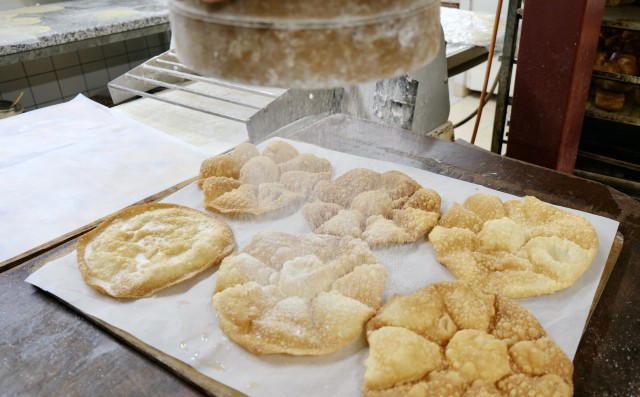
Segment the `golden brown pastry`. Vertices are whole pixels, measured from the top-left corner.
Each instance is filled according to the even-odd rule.
[[[594,63],[594,70],[606,71],[604,69],[605,63],[606,65],[608,61],[606,52],[602,50],[598,50],[596,54],[596,55]]]
[[[356,168],[342,175],[334,181],[320,181],[311,192],[309,202],[303,208],[303,214],[311,229],[316,233],[358,237],[366,241],[371,247],[375,247],[412,242],[424,237],[437,223],[440,213],[441,198],[437,192],[423,187],[407,175],[399,171],[394,170],[381,173],[365,168]]]
[[[109,217],[95,229],[80,237],[77,244],[77,258],[80,271],[85,282],[103,294],[119,298],[139,298],[149,296],[162,289],[188,279],[217,264],[234,250],[235,242],[231,229],[224,221],[213,215],[204,213],[190,208],[172,204],[153,203],[129,207]]]
[[[328,160],[319,158],[309,153],[300,154],[293,146],[284,141],[272,141],[260,154],[256,147],[249,143],[243,143],[227,154],[222,154],[206,160],[202,163],[200,176],[198,181],[204,192],[204,205],[206,209],[231,216],[240,216],[245,215],[256,216],[271,215],[275,216],[283,215],[295,210],[304,202],[318,182],[331,179],[332,167]]]
[[[435,227],[429,235],[429,240],[433,245],[437,258],[456,278],[466,281],[483,289],[512,298],[521,298],[551,293],[570,287],[590,265],[598,250],[598,239],[593,225],[584,217],[558,208],[529,195],[523,199],[503,202],[496,196],[485,193],[478,193],[466,199],[462,205],[454,205],[443,215],[439,225]]]
[[[625,102],[626,97],[624,92],[616,92],[599,88],[597,88],[594,99],[594,105],[599,108],[604,110],[613,111],[619,111],[624,108]]]
[[[626,53],[616,53],[612,56],[611,61],[618,69],[618,73],[632,76],[636,76],[639,72],[637,59],[635,55]]]
[[[313,234],[297,235],[273,232],[257,234],[250,244],[237,254],[230,256],[224,260],[218,272],[213,302],[221,328],[233,341],[252,353],[265,354],[319,355],[336,351],[361,336],[366,322],[382,304],[382,297],[386,273],[363,241],[355,238]]]
[[[409,295],[395,295],[367,324],[367,337],[369,344],[369,357],[365,360],[364,391],[365,397],[402,396],[572,396],[573,363],[552,339],[548,337],[544,329],[529,311],[514,301],[499,295],[487,294],[463,282],[442,282],[427,286]]]

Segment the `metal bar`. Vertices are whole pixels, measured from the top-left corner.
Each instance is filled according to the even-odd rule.
[[[636,171],[640,171],[640,165],[621,160],[601,155],[581,150],[578,150],[578,156],[590,159],[609,164],[623,168]]]
[[[185,79],[221,86],[255,94],[265,96],[272,98],[277,98],[279,95],[241,85],[221,81],[216,79],[208,78],[197,75],[158,67],[147,64],[142,64],[144,68],[164,73],[171,76],[184,78]],[[179,65],[185,69],[189,70],[188,68],[180,64]]]
[[[160,87],[168,88],[176,90],[190,93],[204,97],[221,101],[257,110],[262,109],[262,106],[253,105],[230,99],[219,96],[209,94],[187,87],[170,83],[165,82],[152,78],[139,76],[134,74],[128,74],[127,77],[137,80],[145,82],[152,83]]]
[[[227,115],[220,113],[211,111],[207,109],[193,106],[178,102],[162,97],[142,91],[123,86],[118,84],[110,83],[109,87],[123,91],[133,93],[140,96],[179,106],[192,110],[197,111],[216,116],[224,118],[230,120],[240,122],[246,124],[247,120],[233,116]]]
[[[522,0],[510,0],[507,12],[504,44],[503,49],[502,61],[500,66],[498,78],[499,89],[496,99],[496,105],[491,145],[491,151],[501,155],[504,140],[507,115],[507,111],[510,104],[510,91],[513,67],[518,38],[518,27],[519,23],[518,12],[521,8]]]

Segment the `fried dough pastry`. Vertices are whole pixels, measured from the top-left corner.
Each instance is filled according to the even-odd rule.
[[[441,198],[437,192],[423,187],[409,176],[399,171],[393,170],[381,174],[370,169],[358,168],[345,173],[334,181],[324,180],[318,182],[309,197],[309,202],[303,208],[303,215],[314,233],[359,237],[366,241],[372,247],[376,247],[413,242],[427,235],[437,223],[440,215]]]
[[[273,141],[260,153],[254,145],[249,143],[240,144],[228,154],[222,154],[206,160],[202,163],[198,183],[204,190],[204,207],[208,210],[231,216],[261,216],[269,214],[277,216],[287,214],[298,208],[307,198],[318,182],[331,179],[332,168],[329,161],[307,153],[300,154],[292,145],[283,141]]]
[[[178,205],[161,203],[153,203],[129,207],[109,217],[96,228],[79,238],[77,245],[77,258],[80,271],[85,282],[103,294],[118,298],[140,298],[149,296],[162,289],[188,279],[217,264],[235,249],[235,241],[231,230],[227,224],[216,216]]]
[[[548,337],[544,329],[529,311],[514,301],[500,295],[488,294],[462,281],[435,283],[408,295],[395,295],[367,324],[367,337],[369,344],[369,355],[365,362],[364,395],[368,397],[401,396],[571,396],[573,391],[573,364],[555,342]]]
[[[262,155],[271,158],[274,162],[278,164],[286,162],[296,157],[300,154],[294,147],[287,143],[283,141],[275,141],[268,145],[264,150]]]
[[[437,258],[456,278],[467,281],[488,291],[502,294],[513,299],[549,294],[572,286],[589,266],[597,253],[598,239],[594,227],[586,218],[555,207],[529,195],[521,200],[512,200],[503,203],[497,196],[485,193],[478,193],[466,199],[463,204],[454,203],[428,236],[434,247]]]
[[[223,154],[204,160],[201,164],[198,181],[198,185],[202,186],[205,180],[209,177],[213,176],[228,177],[237,179],[239,176],[240,168],[236,160],[231,156],[226,154]]]
[[[260,154],[257,148],[253,144],[244,142],[236,146],[233,150],[228,153],[233,158],[234,158],[239,168],[245,165],[251,158],[259,156]]]
[[[264,232],[256,235],[248,246],[239,252],[226,258],[218,270],[213,302],[221,328],[229,338],[250,352],[257,354],[321,355],[333,352],[347,345],[361,335],[365,324],[382,304],[382,296],[386,275],[384,268],[378,263],[367,245],[359,239],[316,234],[296,235]]]

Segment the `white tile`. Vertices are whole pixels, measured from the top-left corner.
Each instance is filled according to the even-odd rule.
[[[124,42],[118,42],[106,44],[105,44],[102,48],[105,58],[107,58],[121,55],[126,54],[126,48]]]
[[[125,46],[127,50],[127,52],[134,52],[142,50],[147,48],[147,43],[145,37],[138,37],[140,38],[136,38],[125,41]]]
[[[97,46],[83,49],[78,51],[79,56],[81,64],[90,63],[102,59],[104,56],[101,47]]]
[[[16,80],[0,83],[0,94],[1,99],[13,101],[19,96],[20,92],[23,92],[23,95],[19,102],[24,108],[35,105],[35,103],[30,89],[28,80],[25,78]]]
[[[70,96],[74,96],[80,93],[87,91],[87,88],[83,74],[82,68],[78,66],[57,70],[56,72],[62,94],[65,97]]]
[[[17,63],[0,66],[0,82],[15,80],[25,77],[25,73],[23,68],[22,63],[18,62]]]
[[[157,47],[153,47],[149,48],[149,58],[151,58],[159,55],[167,51],[169,49],[162,46],[155,46]]]
[[[130,68],[132,69],[137,66],[145,62],[150,59],[149,53],[147,49],[145,49],[140,51],[129,53],[128,56],[130,64]]]
[[[73,66],[79,65],[80,61],[79,60],[78,53],[75,51],[71,52],[56,55],[51,57],[53,64],[55,69],[60,69],[67,68]]]
[[[145,37],[147,43],[147,47],[152,47],[159,46],[163,44],[163,37],[161,33],[157,33],[159,34],[153,34]]]
[[[98,61],[82,65],[82,69],[84,73],[87,86],[88,91],[89,90],[106,86],[109,81],[109,77],[107,72],[106,65],[104,60]]]
[[[49,72],[53,70],[53,65],[50,57],[41,58],[27,61],[26,60],[23,64],[27,75],[30,76]]]
[[[29,81],[31,89],[36,105],[37,105],[63,98],[59,88],[55,72],[47,73],[29,77]]]
[[[109,58],[105,60],[107,68],[109,79],[111,81],[122,75],[130,70],[130,67],[128,59],[126,55],[122,55],[117,57]]]

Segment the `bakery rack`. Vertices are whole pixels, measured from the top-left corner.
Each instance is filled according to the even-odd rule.
[[[610,185],[640,200],[640,128],[640,106],[631,97],[627,97],[624,108],[617,112],[609,111],[597,108],[594,104],[594,96],[590,95],[585,111],[585,119],[574,174]],[[624,6],[606,7],[602,23],[602,27],[635,31],[640,31],[640,6],[636,5]],[[640,88],[640,77],[622,74],[593,70],[592,79],[616,81]]]

